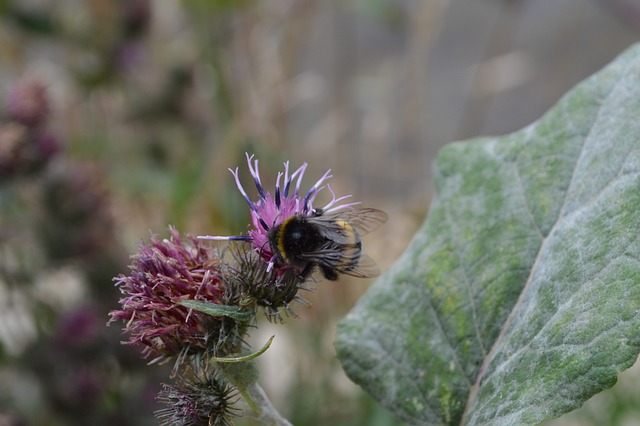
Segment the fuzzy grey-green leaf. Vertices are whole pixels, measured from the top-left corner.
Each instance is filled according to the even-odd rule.
[[[191,309],[213,316],[225,316],[233,319],[237,321],[245,322],[251,320],[255,315],[255,311],[237,306],[222,305],[206,301],[196,300],[182,300],[179,304]]]
[[[579,407],[589,397],[614,384],[618,373],[634,364],[640,350],[640,154],[640,46],[635,46],[616,59],[613,63],[572,90],[539,121],[511,135],[455,143],[442,150],[437,158],[435,176],[436,192],[429,216],[409,247],[393,268],[379,279],[339,326],[336,347],[346,373],[397,415],[411,423],[487,425],[535,424]]]

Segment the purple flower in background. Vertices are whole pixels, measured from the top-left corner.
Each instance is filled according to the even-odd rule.
[[[60,144],[57,138],[48,132],[45,127],[47,117],[49,113],[49,103],[45,86],[37,81],[22,81],[16,83],[9,91],[4,100],[4,115],[0,127],[0,179],[18,176],[22,176],[41,171],[60,150]]]
[[[329,169],[303,196],[300,192],[301,183],[308,165],[305,163],[290,174],[289,169],[289,162],[284,163],[285,172],[278,172],[276,180],[275,189],[273,194],[263,188],[258,169],[258,160],[253,160],[253,156],[246,155],[248,166],[258,192],[259,199],[255,202],[250,199],[240,182],[238,168],[234,170],[229,169],[235,179],[238,188],[250,208],[253,227],[243,236],[199,236],[199,239],[241,241],[250,242],[252,246],[268,263],[268,272],[273,268],[277,258],[276,250],[269,245],[269,230],[293,215],[312,216],[320,214],[327,214],[346,209],[358,204],[359,202],[340,204],[343,200],[351,197],[351,195],[337,197],[329,185],[323,184],[332,177]],[[332,196],[331,201],[322,208],[317,208],[313,206],[317,194],[326,187]],[[287,264],[283,268],[290,268]]]
[[[79,348],[98,341],[102,331],[103,323],[102,318],[97,314],[95,309],[91,306],[82,306],[63,314],[54,332],[54,341],[57,347],[63,350],[69,350],[69,348]]]
[[[124,3],[123,20],[123,26],[126,38],[131,38],[138,37],[147,30],[150,22],[151,21],[152,9],[150,0],[130,0]]]
[[[26,126],[36,126],[43,122],[49,113],[49,103],[45,86],[40,81],[24,81],[18,83],[11,88],[6,98],[6,111],[7,117],[11,120],[16,121]]]
[[[124,330],[130,334],[128,344],[144,344],[143,356],[147,358],[152,356],[157,357],[151,362],[176,356],[183,357],[189,355],[214,351],[224,340],[222,323],[223,318],[207,315],[197,311],[193,311],[179,304],[182,300],[200,300],[213,303],[221,303],[225,292],[221,271],[223,264],[214,248],[204,246],[195,238],[187,235],[188,243],[183,242],[175,228],[170,228],[171,238],[160,240],[153,235],[148,245],[141,245],[138,253],[133,256],[129,275],[120,275],[114,279],[123,296],[120,301],[123,309],[111,311],[111,321],[121,320],[125,322]]]
[[[34,136],[34,141],[41,158],[45,161],[47,161],[60,151],[61,148],[60,143],[57,138],[53,135],[49,133],[45,132],[40,132]]]

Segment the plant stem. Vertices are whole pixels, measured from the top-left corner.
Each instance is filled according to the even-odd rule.
[[[253,413],[251,416],[266,425],[273,426],[292,426],[292,424],[281,415],[270,402],[264,391],[256,382],[246,387],[241,393],[242,396]]]

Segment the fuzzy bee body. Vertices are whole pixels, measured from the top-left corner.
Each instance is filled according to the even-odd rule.
[[[320,269],[327,280],[337,280],[340,273],[358,277],[371,277],[379,274],[379,270],[374,261],[362,251],[361,237],[379,226],[387,220],[387,215],[380,210],[367,208],[346,210],[337,213],[325,214],[319,209],[311,216],[296,214],[289,217],[278,225],[270,228],[268,238],[270,246],[282,263],[292,265],[300,271],[301,276],[309,276],[317,265]]]

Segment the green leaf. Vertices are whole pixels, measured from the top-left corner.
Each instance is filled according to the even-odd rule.
[[[218,357],[212,357],[210,362],[219,363],[237,363],[249,361],[254,359],[263,354],[270,346],[275,336],[275,335],[270,338],[264,346],[259,350],[253,353],[247,354],[241,354],[236,356]]]
[[[241,322],[247,322],[255,316],[255,312],[249,309],[245,309],[237,306],[222,305],[198,300],[186,300],[179,302],[179,304],[188,308],[214,316],[225,316]]]
[[[615,384],[618,373],[634,364],[640,349],[640,115],[640,45],[636,45],[596,75],[581,83],[536,123],[511,135],[452,144],[439,152],[435,174],[436,193],[429,216],[407,250],[390,271],[380,278],[339,326],[336,347],[346,373],[383,404],[406,421],[417,424],[509,425],[534,424],[577,408],[591,396]]]

